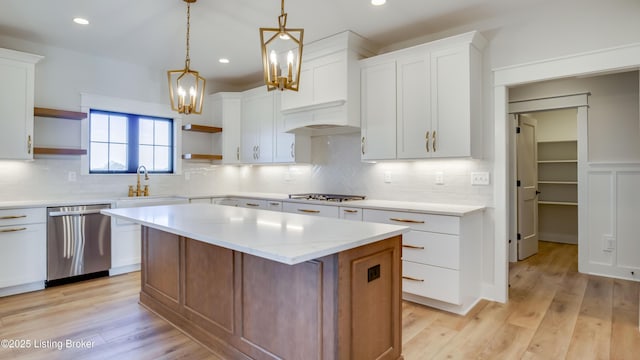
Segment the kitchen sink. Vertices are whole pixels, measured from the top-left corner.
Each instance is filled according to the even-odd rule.
[[[149,197],[132,197],[122,198],[115,201],[115,208],[128,208],[132,207],[153,206],[159,205],[180,204],[184,204],[189,202],[188,199],[180,197],[172,196],[151,196]]]

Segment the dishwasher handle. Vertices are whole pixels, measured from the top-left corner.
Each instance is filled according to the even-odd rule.
[[[62,211],[58,211],[50,212],[49,215],[50,217],[71,216],[79,216],[95,214],[100,214],[101,209],[95,209],[91,210],[80,210]]]

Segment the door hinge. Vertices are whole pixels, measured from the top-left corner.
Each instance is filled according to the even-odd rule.
[[[517,240],[521,240],[521,234],[519,233],[517,233]]]
[[[516,134],[522,133],[521,132],[521,128],[520,127],[516,127]]]
[[[521,185],[521,181],[519,180],[517,180],[516,185],[518,187],[522,186]]]

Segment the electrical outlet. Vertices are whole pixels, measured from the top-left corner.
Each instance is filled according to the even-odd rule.
[[[474,185],[489,185],[490,183],[490,177],[489,172],[472,172],[471,175],[471,184]]]
[[[390,171],[385,171],[384,174],[384,182],[387,183],[391,183],[392,181],[392,175]]]
[[[444,185],[444,173],[441,171],[439,171],[435,173],[435,184],[438,185]]]
[[[76,182],[77,180],[77,175],[75,171],[69,171],[68,174],[68,181],[71,182]]]

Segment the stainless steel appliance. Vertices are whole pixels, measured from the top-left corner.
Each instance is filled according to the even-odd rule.
[[[356,195],[346,195],[332,194],[310,193],[306,193],[302,194],[289,194],[289,198],[292,199],[315,200],[326,201],[341,202],[353,200],[364,200],[366,196]]]
[[[44,286],[50,286],[100,276],[106,276],[111,265],[111,226],[110,217],[100,214],[100,210],[110,208],[110,204],[97,204],[93,205],[79,205],[47,208],[47,279]]]

